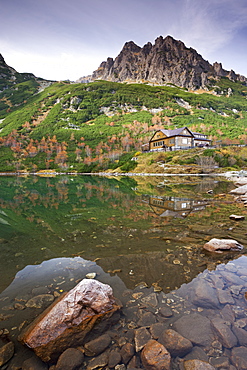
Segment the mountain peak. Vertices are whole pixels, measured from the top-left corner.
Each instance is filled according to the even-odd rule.
[[[132,41],[129,41],[125,43],[123,47],[122,52],[127,51],[131,51],[135,52],[140,50],[141,48]]]
[[[213,79],[217,79],[221,77],[227,77],[234,81],[238,80],[247,84],[247,78],[236,74],[232,71],[227,71],[223,69],[221,63],[215,63],[212,65],[201,56],[195,49],[186,47],[184,43],[180,40],[176,40],[169,35],[164,38],[160,35],[153,44],[149,42],[142,47],[138,46],[132,41],[126,42],[118,56],[114,59],[110,58],[110,62],[102,62],[99,68],[93,72],[92,79],[99,79],[120,82],[135,82],[139,83],[144,82],[161,85],[172,84],[188,89],[195,90],[200,88],[207,89]]]
[[[0,53],[0,62],[1,62],[5,64],[5,61],[2,55]]]

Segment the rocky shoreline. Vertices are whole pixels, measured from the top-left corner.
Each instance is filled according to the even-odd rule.
[[[232,370],[247,369],[247,320],[246,305],[247,277],[246,265],[247,257],[242,256],[238,259],[223,265],[219,264],[214,272],[206,270],[188,284],[184,284],[177,290],[167,294],[158,291],[153,287],[149,287],[144,283],[139,284],[134,290],[124,290],[121,294],[122,309],[113,314],[108,322],[97,326],[86,336],[82,345],[67,348],[59,357],[56,363],[46,363],[30,353],[30,357],[22,363],[18,362],[18,357],[14,357],[4,365],[4,360],[14,355],[14,344],[10,341],[1,348],[0,361],[4,369],[11,369],[36,370],[49,369],[53,370],[70,369],[90,370],[101,369],[129,370],[134,369],[172,369],[177,370],[206,369],[227,369]]]
[[[240,178],[247,177],[247,171],[232,171],[223,173],[219,172],[211,173],[156,173],[141,172],[143,173],[129,172],[107,172],[109,171],[101,172],[88,172],[84,173],[74,172],[60,172],[52,171],[46,170],[48,171],[28,172],[24,171],[16,172],[0,172],[0,176],[27,176],[31,175],[38,176],[50,176],[69,175],[74,176],[78,175],[97,176],[131,176],[129,177],[138,176],[148,176],[155,177],[153,176],[162,177],[186,176],[205,177],[214,177],[221,176],[225,177],[231,181],[235,181]]]

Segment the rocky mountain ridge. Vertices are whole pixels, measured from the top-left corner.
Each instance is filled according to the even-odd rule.
[[[229,71],[224,70],[221,63],[216,62],[212,65],[201,56],[195,49],[186,47],[184,43],[175,39],[170,36],[164,38],[160,36],[155,41],[153,45],[149,42],[142,47],[138,46],[132,41],[126,42],[123,48],[119,54],[115,59],[109,57],[106,61],[102,62],[97,70],[90,76],[81,78],[78,82],[88,82],[98,80],[104,80],[116,82],[147,83],[162,85],[173,84],[180,87],[194,90],[202,88],[208,90],[211,88],[215,81],[221,77],[226,77],[233,81],[239,81],[247,85],[247,78],[234,72],[233,70]]]
[[[8,89],[13,88],[14,85],[28,81],[32,81],[38,84],[36,86],[40,88],[38,89],[42,89],[50,85],[51,81],[48,81],[41,78],[36,77],[34,74],[30,73],[21,73],[17,72],[14,68],[8,65],[5,61],[2,55],[0,53],[0,93]]]

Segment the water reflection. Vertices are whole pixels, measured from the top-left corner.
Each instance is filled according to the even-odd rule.
[[[155,214],[161,217],[184,217],[188,216],[192,212],[196,212],[204,210],[209,203],[209,200],[198,200],[171,196],[167,197],[155,196],[144,195],[142,198],[144,202],[148,203]]]
[[[192,278],[211,262],[198,266],[206,260],[201,247],[211,237],[224,237],[228,235],[234,238],[241,238],[242,232],[241,226],[245,228],[246,220],[240,225],[228,220],[228,214],[237,213],[237,205],[227,193],[232,188],[230,183],[210,178],[169,178],[160,183],[160,178],[119,178],[107,178],[92,176],[62,176],[57,178],[17,177],[0,177],[0,242],[1,248],[0,271],[0,291],[7,287],[18,271],[28,265],[39,264],[43,261],[59,257],[69,257],[80,256],[86,259],[95,260],[107,271],[121,270],[121,279],[131,287],[144,279],[150,284],[161,280],[163,289],[173,289]],[[152,276],[151,264],[159,266],[159,261],[166,261],[171,269],[181,268],[181,279],[176,283],[166,282],[157,268]],[[139,269],[141,259],[144,269]],[[208,194],[209,189],[213,190],[213,194]],[[132,269],[133,275],[128,274]],[[172,215],[176,217],[164,217]]]

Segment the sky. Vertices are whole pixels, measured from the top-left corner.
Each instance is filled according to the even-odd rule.
[[[157,37],[169,35],[176,39],[184,42],[187,47],[192,47],[207,60],[211,63],[221,62],[225,69],[247,76],[247,0],[0,0],[0,52],[8,65],[20,72],[29,72],[46,79],[75,81],[79,78],[91,74],[108,57],[116,58],[126,41],[133,41],[142,48],[149,41],[153,44]]]

